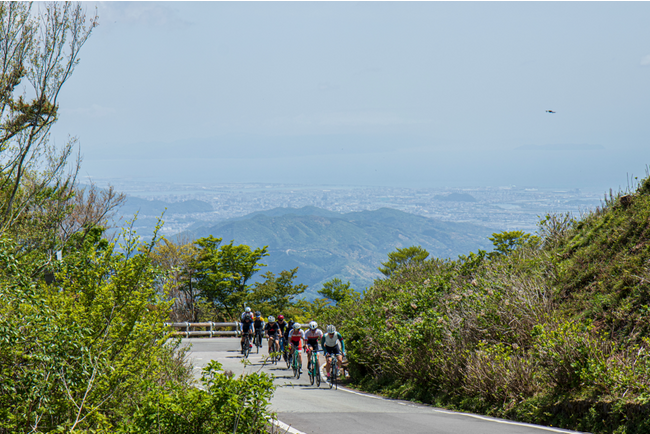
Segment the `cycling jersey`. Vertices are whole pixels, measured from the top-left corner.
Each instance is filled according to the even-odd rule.
[[[264,323],[265,325],[264,318],[262,317],[257,317],[259,318],[255,318],[254,323],[256,332],[257,331],[264,329]]]
[[[310,328],[305,334],[305,339],[307,340],[307,344],[313,348],[314,350],[318,351],[318,347],[319,341],[322,338],[323,334],[321,330],[319,329],[311,330]]]
[[[287,333],[286,333],[288,325],[287,322],[283,321],[282,322],[278,321],[275,323],[279,326],[281,334],[286,337]]]
[[[302,349],[302,343],[304,339],[305,335],[304,331],[302,330],[298,330],[292,329],[289,333],[288,339],[292,344],[297,345],[300,350]]]
[[[280,331],[280,327],[277,322],[275,323],[267,323],[264,328],[264,331],[271,337],[275,337]]]
[[[326,353],[339,354],[339,342],[340,344],[340,348],[342,352],[345,352],[345,348],[343,339],[340,333],[336,332],[333,337],[330,337],[329,334],[325,334],[321,339],[321,343]]]
[[[242,330],[245,333],[249,332],[251,329],[253,325],[253,317],[252,313],[248,312],[244,312],[241,316]]]

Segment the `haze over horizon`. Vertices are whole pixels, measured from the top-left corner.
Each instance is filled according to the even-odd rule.
[[[359,3],[87,2],[89,13],[97,6],[101,23],[82,51],[80,65],[61,95],[61,117],[52,134],[58,143],[71,134],[79,137],[84,158],[81,177],[148,180],[191,183],[277,183],[385,186],[427,188],[514,185],[601,190],[626,186],[628,175],[643,177],[650,157],[650,26],[646,25],[650,10],[648,2],[616,3],[506,2]]]

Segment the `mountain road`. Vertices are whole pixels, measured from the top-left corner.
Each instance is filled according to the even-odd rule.
[[[331,389],[324,380],[319,387],[310,385],[306,371],[307,361],[303,355],[303,374],[298,381],[283,361],[275,365],[266,364],[265,359],[268,354],[266,340],[259,354],[251,353],[248,366],[243,366],[239,338],[207,338],[203,339],[183,339],[183,345],[191,345],[189,356],[194,365],[195,375],[200,378],[200,370],[212,360],[220,362],[225,370],[230,370],[236,375],[260,370],[275,376],[276,391],[271,401],[271,410],[277,413],[279,433],[306,434],[381,434],[398,433],[421,434],[526,434],[571,433],[576,432],[557,428],[520,423],[478,415],[449,411],[429,406],[362,393],[346,388]]]

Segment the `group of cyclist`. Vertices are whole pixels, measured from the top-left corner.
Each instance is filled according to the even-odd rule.
[[[253,312],[247,306],[241,315],[242,333],[241,345],[243,354],[246,334],[266,337],[268,341],[269,354],[282,351],[286,358],[287,350],[291,355],[295,347],[308,354],[312,351],[318,352],[321,347],[326,357],[326,371],[328,379],[330,375],[330,356],[336,357],[340,371],[342,365],[342,360],[345,353],[345,346],[342,335],[337,331],[334,325],[328,325],[324,334],[315,321],[311,321],[306,332],[302,330],[301,324],[290,321],[285,321],[284,315],[278,315],[277,321],[274,316],[268,316],[266,324],[260,311]],[[284,348],[281,344],[281,336],[288,344],[288,348]]]

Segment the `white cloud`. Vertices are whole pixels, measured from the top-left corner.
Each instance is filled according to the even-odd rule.
[[[643,66],[650,66],[650,54],[649,54],[645,56],[641,59],[640,65]]]

